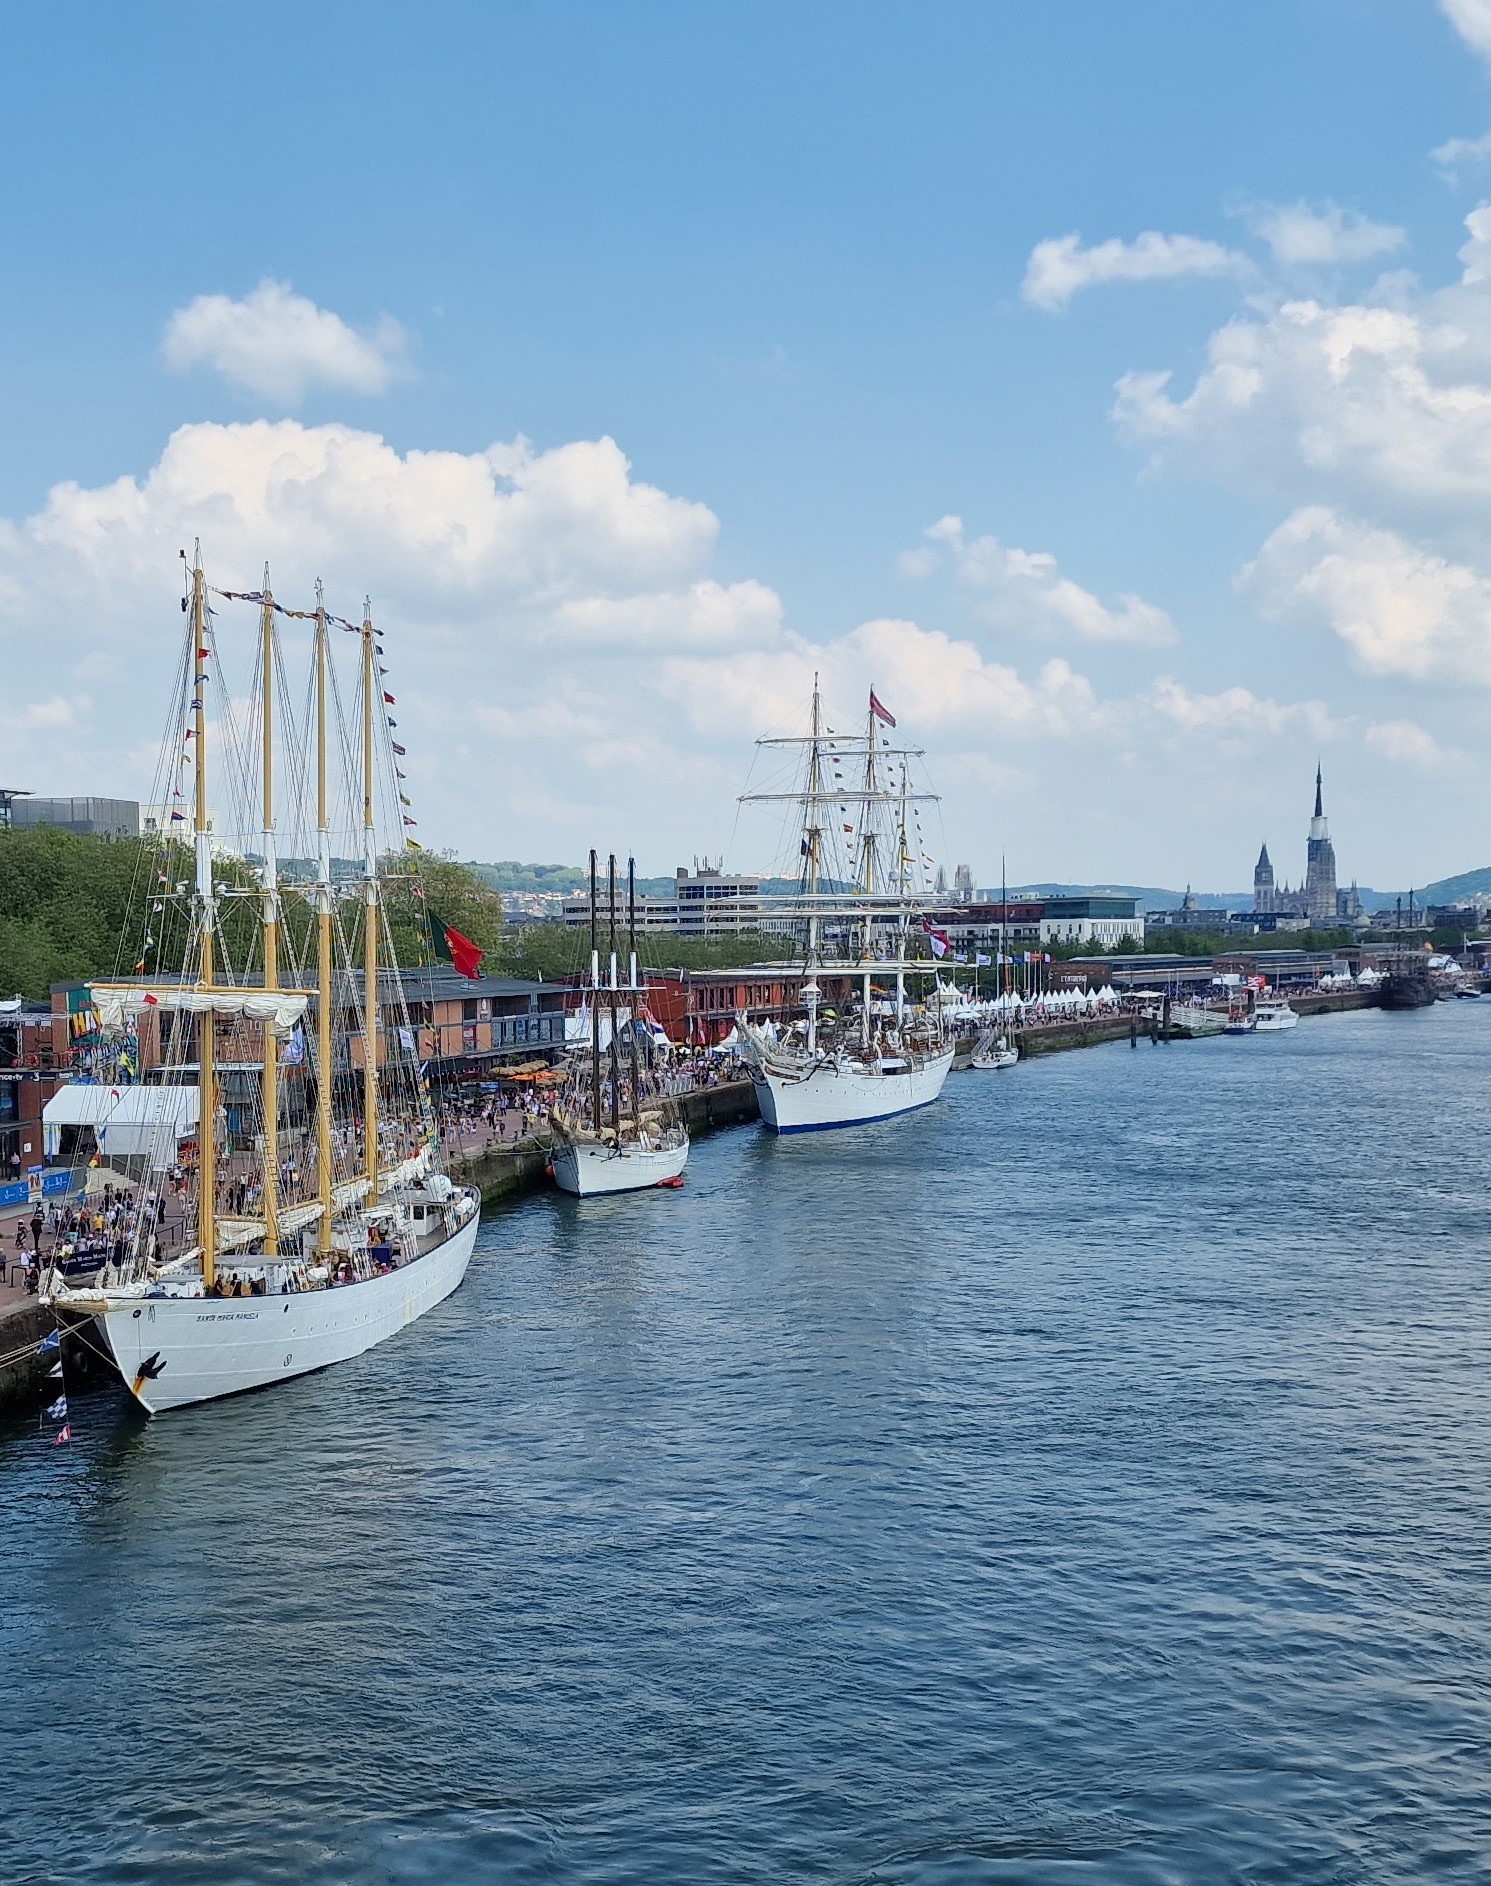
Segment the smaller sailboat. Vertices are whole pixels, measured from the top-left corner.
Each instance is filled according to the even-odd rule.
[[[577,1057],[551,1122],[553,1136],[552,1173],[558,1188],[578,1198],[635,1191],[678,1183],[687,1163],[690,1143],[686,1127],[652,1075],[653,1042],[648,1033],[644,1057],[641,1012],[645,989],[639,978],[635,933],[635,861],[628,862],[628,980],[621,981],[617,933],[616,858],[609,858],[607,974],[603,980],[597,888],[597,853],[590,851],[590,967],[584,983],[589,1020],[589,1048]],[[602,1018],[609,1024],[603,1040]]]

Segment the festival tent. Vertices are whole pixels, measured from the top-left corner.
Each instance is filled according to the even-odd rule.
[[[69,1083],[61,1088],[43,1107],[44,1146],[49,1157],[57,1156],[64,1126],[88,1126],[94,1130],[99,1152],[111,1156],[148,1155],[154,1167],[164,1169],[175,1163],[180,1140],[194,1137],[199,1116],[199,1092],[196,1086],[108,1086],[92,1083]]]

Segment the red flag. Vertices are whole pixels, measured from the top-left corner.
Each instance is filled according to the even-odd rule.
[[[950,938],[947,932],[934,926],[928,919],[923,919],[922,926],[924,933],[928,936],[933,957],[940,960],[947,954],[950,948]]]
[[[396,704],[395,698],[389,693],[385,691],[383,694],[383,699],[386,703],[391,705]]]
[[[54,1438],[54,1447],[71,1441],[71,1428],[70,1423],[65,1423]]]
[[[450,962],[459,974],[473,980],[480,979],[481,965],[485,954],[474,942],[431,911],[429,917],[431,937],[437,956]]]
[[[892,728],[897,724],[894,716],[885,708],[872,688],[870,692],[869,701],[871,714],[883,723]]]

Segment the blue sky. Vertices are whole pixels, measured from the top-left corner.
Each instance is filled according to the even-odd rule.
[[[1491,17],[1478,0],[1294,0],[1288,5],[141,8],[64,7],[11,19],[1,87],[7,226],[0,294],[0,611],[12,700],[9,771],[38,790],[147,791],[172,648],[177,538],[195,532],[222,582],[254,577],[268,554],[283,594],[319,574],[354,603],[371,588],[401,672],[422,833],[467,855],[575,858],[593,841],[661,870],[705,849],[764,864],[772,835],[733,828],[753,735],[786,725],[814,665],[849,713],[873,681],[929,750],[946,860],[1021,876],[1244,884],[1260,838],[1295,876],[1319,751],[1343,870],[1385,887],[1480,864],[1491,632],[1483,399],[1491,397],[1491,307],[1465,220],[1491,191],[1485,155],[1430,153],[1491,124]],[[1042,277],[1031,257],[1077,233],[1081,243]],[[1247,357],[1211,372],[1229,323]]]

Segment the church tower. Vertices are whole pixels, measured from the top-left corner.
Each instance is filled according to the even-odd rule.
[[[1253,911],[1255,915],[1274,914],[1276,910],[1274,873],[1265,842],[1262,847],[1255,868],[1253,884]]]
[[[1337,892],[1335,855],[1323,809],[1321,768],[1317,765],[1315,808],[1309,830],[1305,892],[1305,914],[1312,927],[1333,927],[1337,920]]]

